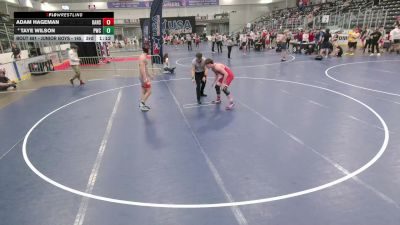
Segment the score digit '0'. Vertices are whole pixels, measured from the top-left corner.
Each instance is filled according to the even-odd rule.
[[[103,18],[103,26],[114,26],[114,18]]]

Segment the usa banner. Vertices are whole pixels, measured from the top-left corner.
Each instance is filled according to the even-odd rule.
[[[155,56],[153,57],[152,58],[152,62],[156,64],[163,64],[163,51],[162,44],[163,46],[162,31],[162,16],[163,0],[154,0],[151,6],[150,19],[150,40],[151,54]]]

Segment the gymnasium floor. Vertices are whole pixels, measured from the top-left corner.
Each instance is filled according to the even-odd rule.
[[[232,111],[225,111],[226,98],[222,106],[208,104],[216,95],[210,84],[206,89],[208,96],[200,108],[196,104],[194,85],[190,79],[190,63],[197,50],[189,53],[184,47],[178,50],[168,47],[171,61],[177,66],[177,75],[159,75],[153,84],[153,95],[150,100],[151,112],[143,113],[138,110],[140,91],[136,77],[118,77],[106,76],[90,81],[83,88],[73,87],[67,84],[66,74],[62,75],[64,83],[56,82],[12,99],[0,109],[0,224],[9,225],[214,225],[311,225],[400,225],[400,78],[399,55],[385,55],[379,58],[366,56],[337,58],[319,61],[304,55],[293,55],[287,63],[280,63],[279,55],[271,51],[244,56],[235,48],[232,61],[228,62],[225,55],[213,54],[213,58],[230,66],[236,75],[231,90],[236,100],[236,108]],[[202,46],[205,56],[211,56],[210,49]],[[2,93],[0,98],[4,99],[16,93]],[[22,85],[19,91],[29,90],[29,85]],[[88,74],[82,74],[88,79],[94,79]]]

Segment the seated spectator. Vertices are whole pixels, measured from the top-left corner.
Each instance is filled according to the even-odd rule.
[[[315,34],[313,31],[309,33],[309,42],[314,42],[315,40]]]
[[[303,34],[302,37],[302,42],[308,43],[309,41],[309,33],[307,29]]]
[[[312,55],[313,54],[315,49],[313,45],[309,44],[311,45],[307,45],[304,50],[305,50],[305,54],[308,55],[306,54]]]
[[[164,58],[164,73],[167,73],[174,74],[175,68],[176,67],[172,68],[171,67],[169,62],[169,58],[168,54],[165,54],[163,58]]]
[[[0,91],[5,91],[9,88],[12,87],[15,89],[17,87],[15,82],[10,80],[9,78],[4,75],[6,75],[6,71],[5,68],[0,68]]]
[[[335,54],[336,57],[342,57],[343,53],[343,50],[341,46],[340,45],[336,45],[336,49]]]

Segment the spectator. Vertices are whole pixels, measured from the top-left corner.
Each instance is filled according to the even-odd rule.
[[[169,61],[169,56],[168,54],[164,54],[163,61],[164,59],[164,64],[163,62],[164,68],[164,73],[167,73],[174,74],[175,68],[176,67],[171,68]]]
[[[302,38],[302,42],[307,43],[309,42],[309,31],[307,30],[303,33]]]
[[[195,43],[196,49],[199,49],[200,40],[200,36],[198,35],[196,35],[195,38]]]
[[[17,88],[16,84],[13,80],[12,82],[7,76],[6,78],[6,72],[5,68],[0,68],[0,91],[6,91],[8,88],[13,87],[15,89]]]
[[[247,39],[247,35],[243,34],[241,34],[240,37],[240,41],[241,45],[240,48],[243,52],[243,55],[246,55],[247,47],[247,43],[248,43]]]
[[[15,61],[16,60],[20,60],[21,58],[20,53],[21,55],[21,50],[17,47],[15,43],[12,43],[12,53],[11,57],[13,57]]]
[[[287,60],[286,39],[287,39],[286,34],[288,32],[284,32],[280,31],[279,32],[277,36],[277,43],[278,49],[281,49],[281,61],[283,62]]]
[[[364,31],[364,36],[361,37],[365,39],[365,43],[363,51],[364,54],[365,52],[365,51],[368,47],[368,53],[371,53],[371,31],[370,29],[366,29],[365,33]]]
[[[396,54],[400,54],[400,32],[399,25],[396,25],[394,29],[390,32],[390,38],[393,45],[393,49],[398,53]]]
[[[228,55],[228,59],[231,59],[231,54],[232,48],[234,44],[232,38],[230,37],[229,36],[227,41]]]
[[[214,34],[211,36],[212,48],[212,53],[215,53],[216,37],[216,34]]]
[[[223,38],[222,34],[217,34],[216,39],[218,53],[222,53],[223,39]]]
[[[188,51],[192,51],[192,35],[191,34],[187,34],[186,37],[187,44],[188,48]]]
[[[309,34],[309,42],[314,42],[315,40],[315,32],[313,31],[312,30]]]
[[[348,53],[345,54],[353,56],[355,51],[357,47],[357,41],[360,35],[359,34],[356,27],[354,27],[353,30],[349,31],[348,36]]]
[[[377,51],[377,56],[380,56],[379,48],[379,44],[378,43],[380,40],[382,36],[382,33],[378,30],[380,29],[376,29],[370,36],[371,36],[372,54],[371,52],[370,56],[374,56],[375,47]]]
[[[338,57],[342,57],[343,53],[343,50],[341,46],[337,44],[336,47],[335,56]]]
[[[80,81],[80,85],[84,85],[85,83],[83,82],[81,78],[81,74],[79,66],[80,64],[80,60],[77,53],[78,47],[75,45],[71,45],[71,49],[68,52],[69,59],[70,65],[75,73],[75,76],[71,79],[70,80],[71,85],[74,85],[74,80],[77,79]]]
[[[307,22],[308,28],[312,28],[313,26],[313,22],[314,18],[313,13],[309,13],[307,16]]]
[[[321,45],[321,49],[320,54],[322,57],[324,52],[325,54],[326,59],[328,57],[331,46],[331,43],[330,43],[332,35],[330,34],[330,30],[328,29],[327,28],[322,38]]]

